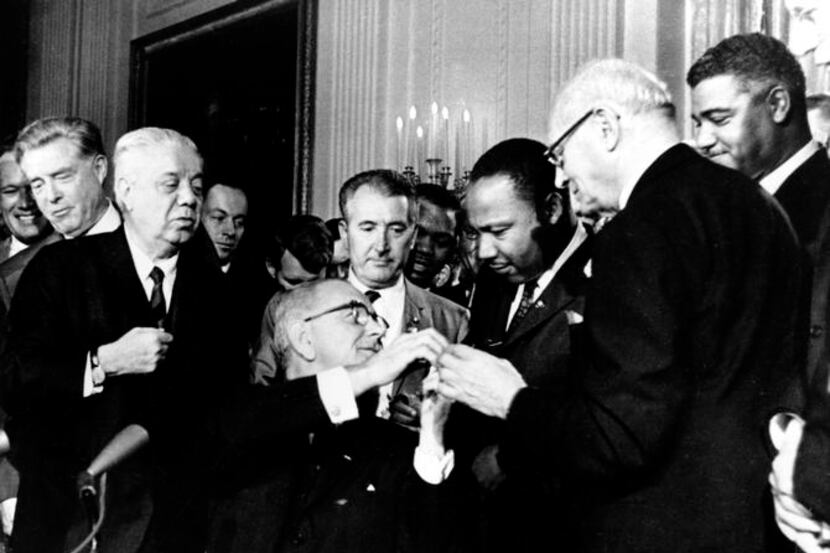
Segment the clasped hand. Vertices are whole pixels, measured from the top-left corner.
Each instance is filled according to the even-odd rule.
[[[142,327],[134,327],[114,342],[99,346],[98,353],[100,365],[107,375],[144,374],[153,372],[164,358],[173,339],[172,335],[158,328]]]

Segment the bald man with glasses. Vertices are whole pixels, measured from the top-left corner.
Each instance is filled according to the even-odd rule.
[[[421,427],[418,433],[369,413],[359,413],[356,399],[370,380],[377,386],[380,373],[389,381],[416,357],[433,361],[448,342],[433,329],[403,334],[383,349],[381,343],[389,325],[375,311],[367,297],[343,280],[327,280],[309,283],[277,295],[270,308],[274,309],[274,339],[282,383],[273,385],[288,387],[305,379],[316,379],[320,398],[331,420],[321,417],[276,443],[262,444],[248,456],[237,452],[229,466],[225,492],[213,520],[208,553],[269,553],[304,548],[320,552],[379,551],[448,551],[460,540],[469,539],[453,478],[436,486],[452,470],[453,456],[443,449],[443,428],[450,402],[431,393],[428,380],[420,417]],[[308,415],[298,408],[295,420]],[[346,367],[364,367],[347,372]]]

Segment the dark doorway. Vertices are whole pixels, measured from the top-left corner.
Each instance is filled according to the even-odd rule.
[[[270,234],[279,223],[295,211],[304,211],[310,177],[311,89],[313,74],[313,1],[283,0],[250,4],[241,9],[235,5],[135,41],[132,47],[133,63],[133,84],[131,102],[131,128],[148,125],[173,128],[192,138],[198,145],[204,157],[207,177],[234,183],[247,190],[250,206],[250,230],[261,238]]]

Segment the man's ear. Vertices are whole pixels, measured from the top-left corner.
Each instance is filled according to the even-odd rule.
[[[131,205],[130,194],[132,187],[131,183],[127,178],[122,176],[123,177],[118,178],[114,184],[114,192],[120,208],[127,212],[131,210]]]
[[[778,85],[770,90],[766,97],[766,103],[772,120],[777,124],[781,124],[787,120],[791,111],[792,105],[789,91],[784,86]]]
[[[314,360],[316,356],[316,352],[314,347],[313,340],[309,331],[309,325],[301,321],[297,321],[288,325],[287,334],[289,345],[300,357],[309,362]]]
[[[345,218],[342,218],[339,222],[338,227],[339,225],[340,236],[343,241],[344,246],[345,250],[348,256],[349,250],[348,225],[348,224]]]
[[[596,108],[593,117],[597,126],[598,124],[601,135],[601,143],[607,151],[613,151],[618,147],[621,136],[621,132],[620,117],[616,110],[607,106]]]
[[[101,154],[95,156],[92,163],[93,165],[93,169],[99,181],[102,185],[105,181],[106,177],[108,173],[108,163],[107,158],[103,155],[99,155]]]
[[[552,225],[556,224],[564,212],[564,208],[561,196],[556,192],[550,192],[546,197],[544,201],[544,217],[546,222]]]

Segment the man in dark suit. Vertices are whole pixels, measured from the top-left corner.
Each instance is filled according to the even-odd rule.
[[[544,157],[545,145],[534,140],[517,138],[501,142],[486,152],[474,165],[464,203],[468,233],[475,237],[478,256],[483,266],[476,283],[476,292],[471,311],[471,327],[465,343],[509,360],[529,384],[557,389],[567,384],[569,359],[583,314],[584,289],[588,281],[584,270],[589,258],[585,229],[575,221],[567,193],[555,187],[556,170]],[[547,485],[547,473],[524,472],[505,474],[499,462],[499,443],[505,438],[503,421],[493,418],[480,416],[463,424],[466,443],[475,445],[473,469],[483,489],[487,516],[485,545],[492,551],[502,551],[510,547],[522,550],[544,549],[556,523],[560,521],[561,500]],[[454,419],[467,416],[454,410]]]
[[[372,413],[332,427],[328,422],[285,436],[278,445],[258,443],[256,448],[244,447],[233,452],[230,476],[219,478],[229,495],[218,507],[211,524],[210,553],[273,553],[279,551],[310,550],[321,552],[446,552],[472,538],[463,522],[469,520],[469,513],[459,508],[461,497],[454,492],[455,479],[435,486],[453,459],[443,448],[443,428],[449,404],[433,393],[424,400],[420,436]],[[281,362],[282,383],[344,370],[343,366],[372,361],[401,369],[417,356],[433,361],[448,342],[431,329],[403,335],[382,350],[380,342],[387,325],[374,311],[367,297],[342,280],[328,280],[309,283],[277,295],[271,304],[275,328],[273,340]],[[359,412],[348,384],[338,392],[352,403],[344,411]]]
[[[9,338],[2,357],[5,399],[12,417],[13,455],[22,476],[13,545],[18,552],[62,552],[78,544],[85,533],[84,510],[77,499],[75,477],[116,433],[129,423],[140,422],[151,430],[153,448],[110,474],[106,520],[98,539],[98,551],[133,551],[198,550],[200,527],[205,506],[198,483],[200,450],[195,441],[187,439],[235,383],[244,381],[244,347],[236,335],[218,271],[211,270],[201,253],[184,247],[197,228],[201,198],[202,161],[193,142],[174,131],[146,127],[122,136],[116,147],[114,185],[125,223],[122,230],[49,246],[31,261],[22,277],[9,314]],[[82,168],[95,163],[95,159],[83,159]],[[61,177],[50,173],[43,181]]]
[[[384,340],[390,343],[403,333],[426,328],[434,328],[451,342],[459,342],[467,335],[469,314],[465,308],[417,286],[404,277],[403,271],[415,240],[418,207],[413,187],[401,174],[390,170],[372,170],[357,174],[346,181],[339,191],[339,202],[342,215],[341,232],[346,238],[350,260],[349,282],[362,292],[372,291],[374,308],[391,324]],[[422,367],[409,373],[399,381],[379,391],[378,415],[387,418],[392,414],[401,423],[417,423],[417,396],[427,368]]]
[[[806,346],[806,378],[810,388],[824,390],[829,375],[820,360],[825,353],[828,337],[828,297],[830,277],[830,259],[819,260],[821,244],[830,239],[830,226],[822,226],[821,221],[830,204],[830,162],[824,149],[812,138],[807,116],[804,74],[798,61],[781,41],[763,34],[754,33],[728,37],[705,52],[688,70],[687,81],[691,88],[696,144],[702,153],[716,162],[738,170],[756,181],[779,202],[786,212],[810,261],[805,284],[805,316],[803,332]]]
[[[505,419],[507,435],[498,458],[507,470],[547,472],[575,491],[571,498],[573,534],[583,551],[769,551],[776,531],[771,514],[765,512],[768,455],[761,437],[779,390],[795,378],[794,329],[800,278],[797,241],[779,206],[745,176],[712,163],[678,141],[673,105],[664,84],[639,66],[620,60],[602,60],[583,67],[558,95],[552,118],[549,158],[565,173],[575,213],[587,218],[613,217],[595,237],[590,284],[586,295],[584,360],[575,367],[573,381],[558,390],[529,385],[510,362],[465,346],[452,346],[438,359],[442,392],[484,413]],[[561,538],[551,535],[552,548]]]
[[[19,133],[15,147],[15,158],[29,181],[36,204],[56,232],[0,265],[0,296],[7,310],[24,268],[42,247],[61,239],[98,234],[114,230],[121,225],[120,215],[105,194],[104,182],[108,172],[108,163],[99,129],[91,122],[76,117],[51,117],[33,121]]]

